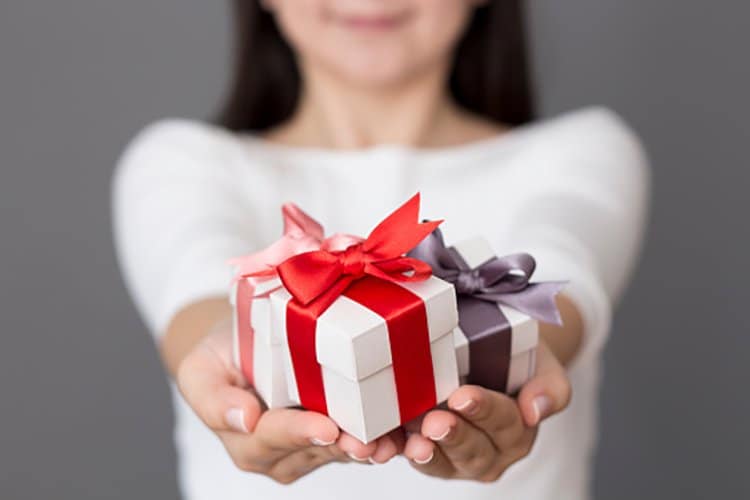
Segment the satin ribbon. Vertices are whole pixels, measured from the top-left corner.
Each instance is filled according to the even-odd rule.
[[[256,285],[262,282],[270,280],[276,276],[276,267],[285,260],[297,254],[319,249],[323,249],[331,251],[342,250],[363,240],[360,237],[337,233],[325,239],[322,225],[293,203],[284,203],[282,207],[282,215],[284,228],[282,237],[265,249],[255,253],[231,259],[227,262],[235,268],[234,282],[244,278]]]
[[[419,281],[427,279],[431,273],[429,266],[421,261],[403,256],[438,226],[441,221],[418,223],[419,193],[378,224],[364,241],[356,243],[341,251],[324,249],[303,253],[290,258],[278,266],[278,275],[293,298],[287,303],[286,319],[288,343],[301,404],[307,408],[327,415],[328,411],[321,367],[317,361],[316,350],[316,323],[321,314],[342,294],[370,309],[386,319],[388,330],[399,409],[402,424],[437,404],[425,305],[420,297],[392,282],[397,281]]]
[[[278,274],[285,287],[298,303],[306,306],[317,300],[324,303],[323,311],[355,280],[367,275],[390,281],[423,281],[431,275],[430,266],[417,259],[403,256],[433,231],[443,221],[418,222],[420,197],[416,194],[377,225],[365,240],[351,245],[343,250],[322,249],[302,253],[289,258],[278,266]]]
[[[529,283],[536,265],[532,256],[525,253],[514,254],[499,258],[494,257],[472,269],[455,248],[445,246],[441,231],[437,229],[408,254],[429,264],[434,275],[454,284],[456,289],[459,314],[459,325],[469,340],[470,370],[469,381],[494,390],[506,392],[511,353],[511,330],[510,323],[497,305],[503,304],[541,321],[561,325],[562,321],[554,298],[566,282]]]
[[[554,281],[535,283],[529,281],[536,267],[535,259],[527,253],[518,253],[499,258],[495,257],[472,269],[468,267],[458,252],[452,247],[445,247],[441,231],[437,229],[410,252],[409,256],[425,262],[430,266],[434,275],[454,284],[457,294],[471,296],[481,300],[506,305],[543,322],[562,325],[562,320],[553,298],[567,282],[561,281]]]
[[[266,248],[256,253],[230,259],[227,263],[235,268],[233,283],[237,284],[236,299],[238,336],[239,340],[240,367],[249,384],[253,384],[253,341],[254,333],[251,326],[252,310],[252,303],[254,299],[266,297],[280,286],[266,291],[260,294],[256,293],[256,287],[277,277],[276,267],[285,260],[294,255],[321,248],[332,251],[342,250],[361,241],[360,237],[337,233],[325,239],[323,226],[293,203],[286,203],[281,206],[283,222],[283,234],[281,238]]]

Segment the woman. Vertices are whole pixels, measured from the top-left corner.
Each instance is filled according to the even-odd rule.
[[[181,487],[186,498],[414,498],[587,498],[595,435],[600,355],[609,327],[611,308],[625,284],[637,252],[646,214],[647,172],[639,142],[615,115],[603,109],[583,110],[531,125],[533,114],[519,0],[351,0],[239,0],[235,3],[238,38],[235,78],[218,126],[173,119],[147,127],[132,143],[122,158],[114,183],[115,233],[126,280],[139,308],[159,342],[165,364],[180,390],[174,392]],[[384,215],[417,190],[422,192],[424,217],[445,218],[444,231],[449,242],[478,233],[486,235],[499,253],[527,250],[538,259],[537,279],[571,280],[559,302],[565,327],[543,327],[537,373],[514,398],[473,386],[462,386],[451,396],[446,409],[430,411],[421,421],[366,445],[341,432],[327,416],[296,409],[266,410],[231,364],[226,259],[264,247],[280,235],[279,204],[292,199],[336,231],[364,234]]]

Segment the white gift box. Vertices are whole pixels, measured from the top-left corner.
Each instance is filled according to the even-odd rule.
[[[385,319],[363,305],[345,296],[341,296],[317,319],[315,332],[317,361],[321,366],[323,383],[328,414],[342,429],[365,443],[369,442],[397,427],[402,423],[400,413],[387,324]],[[433,276],[424,281],[395,283],[421,298],[425,305],[437,403],[444,401],[458,386],[458,373],[452,332],[458,320],[454,287],[450,284]],[[272,329],[286,336],[286,312],[290,294],[283,287],[270,295]],[[300,400],[288,345],[284,344],[284,363],[290,399],[299,404]]]
[[[534,375],[536,368],[536,349],[539,337],[538,328],[538,321],[512,308],[502,305],[497,305],[510,323],[511,329],[511,356],[505,392],[511,394],[516,392]],[[495,254],[488,242],[479,236],[454,244],[453,248],[461,255],[468,266],[473,269],[493,258]],[[468,339],[459,326],[453,332],[459,374],[463,382],[469,374],[471,369],[471,365]]]
[[[253,348],[252,367],[246,368],[252,370],[254,388],[269,408],[274,408],[294,406],[296,403],[289,398],[284,365],[284,339],[279,333],[271,328],[269,292],[281,287],[281,281],[276,277],[257,284],[255,288],[255,297],[252,301],[251,325],[253,330]],[[242,371],[240,351],[241,347],[239,335],[239,317],[237,305],[237,284],[235,284],[231,293],[232,303],[234,314],[233,343],[234,363]]]

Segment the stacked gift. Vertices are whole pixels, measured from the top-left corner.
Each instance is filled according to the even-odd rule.
[[[487,241],[480,237],[469,239],[450,247],[445,246],[440,229],[433,232],[408,255],[427,262],[435,275],[453,284],[456,290],[460,325],[454,330],[454,337],[458,367],[462,381],[509,394],[515,393],[534,374],[538,336],[538,321],[561,324],[561,319],[553,299],[563,286],[563,282],[529,283],[535,268],[535,261],[530,255],[522,253],[497,258]]]
[[[261,252],[233,259],[229,263],[235,267],[236,275],[230,297],[234,313],[233,343],[234,361],[247,380],[261,396],[269,408],[293,406],[295,402],[289,398],[284,365],[284,338],[281,331],[271,329],[269,295],[275,290],[281,288],[282,284],[276,273],[276,267],[286,259],[300,253],[322,248],[334,250],[343,249],[360,240],[353,236],[337,234],[325,239],[323,227],[315,220],[294,204],[289,203],[282,206],[283,225],[284,229],[282,238]]]
[[[418,223],[419,198],[415,196],[378,225],[367,238],[343,251],[320,250],[296,255],[278,266],[278,273],[285,287],[270,294],[272,326],[286,337],[287,381],[291,398],[306,408],[327,414],[344,430],[364,442],[368,442],[413,419],[446,399],[459,385],[452,335],[458,321],[454,291],[452,285],[432,276],[426,263],[403,256],[435,228],[438,223]]]
[[[419,199],[418,194],[380,223],[366,239],[341,235],[324,240],[321,226],[291,204],[284,207],[285,236],[265,251],[233,261],[240,269],[234,292],[237,363],[270,407],[297,405],[329,415],[343,430],[367,443],[441,403],[459,386],[459,372],[465,380],[508,393],[515,390],[533,373],[538,320],[559,319],[552,299],[560,284],[528,284],[534,261],[526,255],[495,258],[484,241],[477,239],[446,249],[435,222],[418,222]]]

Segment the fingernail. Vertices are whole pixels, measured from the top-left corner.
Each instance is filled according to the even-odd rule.
[[[431,452],[429,456],[424,459],[420,459],[414,458],[413,461],[418,464],[420,465],[424,465],[428,463],[433,459],[434,455],[434,451],[432,452]]]
[[[237,408],[231,408],[226,412],[225,417],[226,424],[232,429],[239,432],[247,433],[249,432],[246,425],[245,420],[245,414],[244,410]]]
[[[456,411],[457,410],[465,414],[470,415],[474,414],[478,408],[478,404],[473,399],[469,399],[458,405],[454,407]]]
[[[430,440],[436,441],[440,441],[444,439],[450,433],[451,429],[449,426],[444,432],[436,436],[428,436]]]
[[[347,455],[352,459],[359,462],[363,462],[367,461],[369,457],[359,457],[355,455],[351,452],[347,452]]]
[[[331,445],[335,443],[335,440],[327,441],[324,440],[316,437],[312,437],[311,440],[312,444],[316,446],[327,446]]]
[[[374,457],[368,457],[367,460],[370,463],[374,465],[375,465],[379,464],[372,458]]]
[[[545,395],[539,395],[534,398],[532,402],[533,408],[534,406],[535,418],[534,425],[538,424],[541,420],[547,416],[550,411],[552,407],[552,402],[550,398]]]

